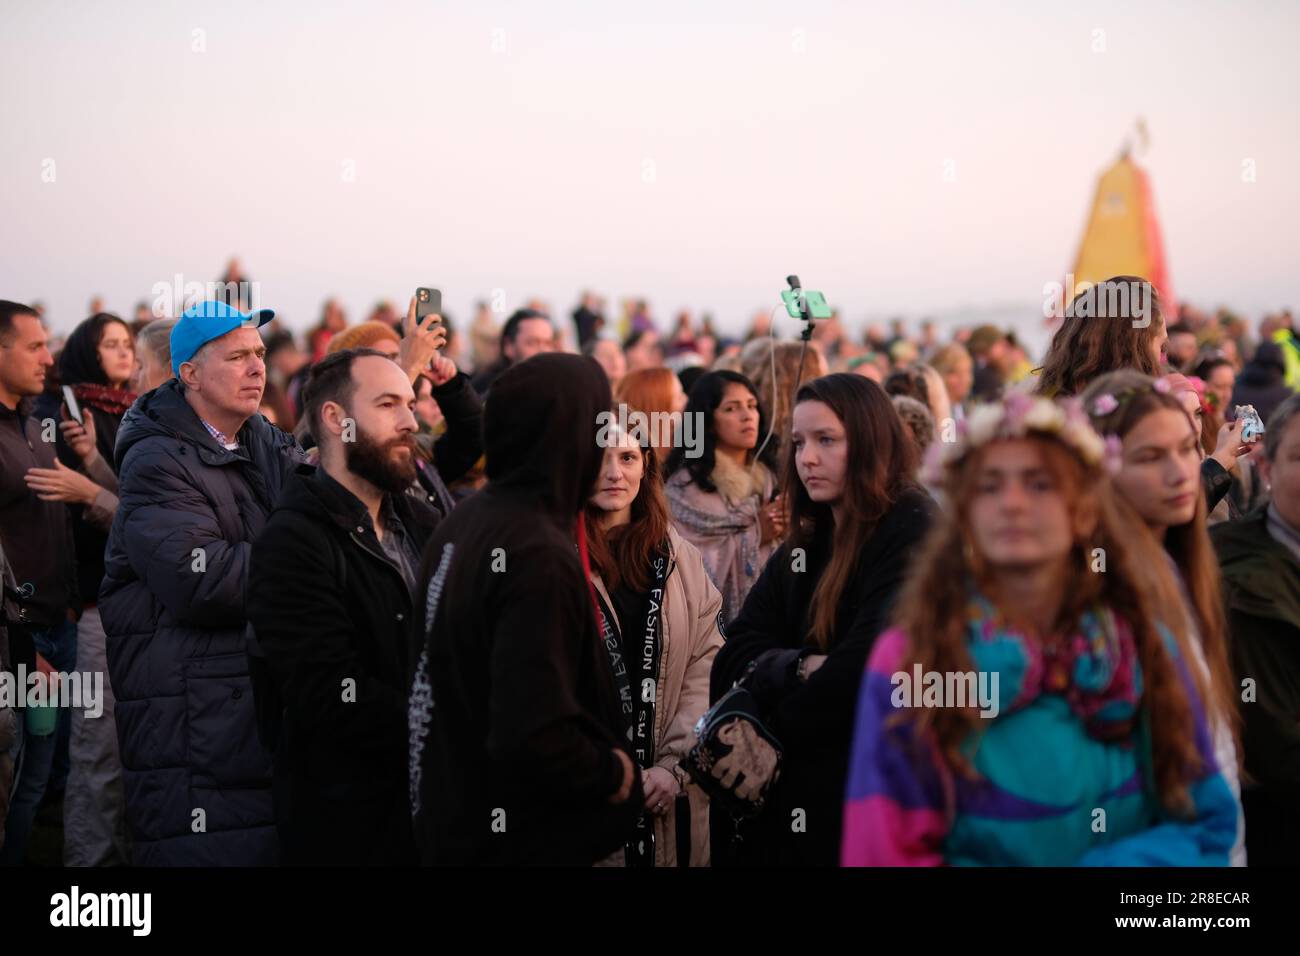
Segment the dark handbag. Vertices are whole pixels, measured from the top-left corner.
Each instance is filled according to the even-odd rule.
[[[763,723],[755,699],[741,680],[705,713],[696,724],[697,742],[680,762],[681,767],[715,804],[726,810],[735,819],[756,817],[763,810],[769,790],[779,777],[782,755],[781,745]]]

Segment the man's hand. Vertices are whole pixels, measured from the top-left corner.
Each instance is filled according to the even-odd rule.
[[[93,416],[83,412],[82,416],[84,424],[79,424],[73,420],[65,420],[58,424],[66,442],[76,455],[88,464],[92,463],[98,455],[95,426]]]
[[[404,332],[400,345],[398,363],[407,373],[412,383],[428,368],[430,361],[446,343],[447,332],[439,314],[429,314],[422,322],[416,321],[417,299],[412,295],[403,328]]]
[[[80,472],[68,468],[56,459],[54,468],[30,468],[25,475],[25,480],[28,486],[42,501],[56,501],[89,505],[93,504],[100,490],[100,486]]]

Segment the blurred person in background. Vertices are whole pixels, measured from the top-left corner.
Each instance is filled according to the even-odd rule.
[[[308,334],[307,341],[312,365],[321,360],[326,353],[332,337],[347,327],[346,315],[336,299],[330,298],[324,304],[321,317],[317,324]]]
[[[476,374],[500,359],[500,326],[495,320],[493,311],[486,301],[480,300],[476,303],[474,319],[471,324],[469,333],[470,345],[470,357],[469,372]]]
[[[1166,358],[1169,370],[1185,374],[1189,372],[1197,354],[1198,348],[1196,334],[1193,329],[1181,322],[1169,326],[1167,332],[1168,337],[1165,347]]]
[[[1036,384],[1037,393],[1049,398],[1073,397],[1081,393],[1091,381],[1109,372],[1130,369],[1154,378],[1163,375],[1163,351],[1166,335],[1161,303],[1154,287],[1148,281],[1132,276],[1118,276],[1093,286],[1077,294],[1067,307],[1060,326],[1053,336]]]
[[[814,343],[805,350],[800,342],[774,342],[770,339],[750,341],[744,348],[741,358],[741,371],[754,385],[768,422],[774,423],[775,429],[771,442],[775,447],[775,462],[783,461],[788,442],[795,384],[797,380],[801,385],[827,374],[826,361]]]
[[[30,468],[25,476],[29,487],[43,500],[67,503],[72,523],[82,610],[77,626],[76,662],[80,671],[107,674],[105,635],[97,604],[109,531],[118,505],[118,484],[114,451],[121,420],[137,397],[130,389],[137,363],[130,328],[118,317],[101,312],[80,323],[71,334],[57,362],[60,382],[72,389],[83,423],[78,424],[60,398],[38,404],[37,417],[62,420],[56,442],[55,468]],[[103,712],[97,719],[87,718],[83,708],[73,708],[59,718],[68,720],[68,765],[63,813],[65,866],[125,865],[129,860],[122,770],[114,717],[115,703],[110,682],[105,681]],[[52,772],[49,785],[57,795],[60,782]]]
[[[473,377],[473,386],[480,396],[486,397],[496,379],[508,368],[535,355],[555,351],[556,343],[555,330],[548,315],[540,311],[526,308],[517,310],[507,319],[501,331],[499,342],[500,358]]]
[[[1242,796],[1249,863],[1255,866],[1294,866],[1300,857],[1300,734],[1295,716],[1300,713],[1300,397],[1292,396],[1279,405],[1267,421],[1259,469],[1272,488],[1272,500],[1240,520],[1219,524],[1211,530],[1226,589],[1230,650],[1236,679],[1255,691],[1238,706],[1244,719],[1243,745],[1246,777]]]
[[[583,346],[583,354],[595,359],[605,372],[612,390],[616,391],[627,372],[627,363],[621,347],[617,339],[601,335],[591,339]]]
[[[974,373],[974,366],[970,354],[964,346],[957,342],[953,342],[938,349],[931,357],[929,363],[942,377],[953,411],[954,418],[960,419],[964,417],[964,404],[972,392]]]
[[[136,370],[131,386],[138,396],[152,390],[172,377],[170,354],[170,336],[177,319],[157,319],[144,326],[136,335],[135,344]]]
[[[1282,349],[1276,342],[1266,341],[1259,346],[1254,355],[1243,367],[1234,384],[1231,400],[1233,406],[1250,404],[1254,406],[1262,421],[1267,421],[1277,407],[1293,393],[1293,389],[1286,383],[1286,361]]]
[[[973,373],[971,395],[976,401],[989,402],[997,400],[1001,395],[1007,379],[1003,365],[1008,349],[1005,334],[993,325],[982,325],[973,330],[965,345],[973,361]]]
[[[603,313],[603,303],[599,296],[589,291],[583,291],[579,305],[572,314],[579,349],[583,349],[602,332],[605,324]]]
[[[662,367],[664,360],[664,351],[657,332],[653,329],[634,330],[624,341],[623,347],[628,373],[647,368]]]
[[[311,357],[299,347],[292,332],[287,329],[278,329],[265,338],[266,349],[267,381],[268,388],[274,388],[287,402],[287,417],[274,423],[286,431],[293,431],[301,410],[301,392],[311,366]]]
[[[908,436],[916,446],[918,463],[923,460],[924,454],[936,438],[936,423],[934,417],[926,405],[916,399],[903,394],[892,394],[891,401],[903,422]]]
[[[670,449],[682,443],[682,415],[687,405],[687,398],[678,378],[670,369],[660,367],[630,372],[623,377],[614,395],[615,405],[626,405],[629,412],[642,412],[646,417],[646,427],[649,433],[643,437],[666,458]]]

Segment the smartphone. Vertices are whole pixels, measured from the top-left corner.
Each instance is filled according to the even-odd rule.
[[[62,391],[64,398],[64,402],[71,418],[80,425],[84,425],[82,413],[72,388],[64,384]]]
[[[441,291],[435,288],[425,287],[419,287],[416,291],[416,315],[417,321],[421,321],[431,314],[441,314]]]
[[[810,318],[817,319],[826,319],[831,317],[832,312],[822,292],[813,290],[783,290],[781,296],[790,317],[801,320],[803,316],[801,309],[800,292],[802,291]]]

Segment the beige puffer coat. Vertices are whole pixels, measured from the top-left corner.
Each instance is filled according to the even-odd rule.
[[[678,769],[677,763],[695,743],[694,726],[708,706],[710,672],[714,658],[723,641],[718,622],[722,598],[709,578],[698,550],[670,527],[671,562],[661,612],[661,660],[656,694],[655,735],[656,765],[671,772],[682,783],[691,803],[691,866],[707,866],[709,861],[708,797]],[[655,866],[676,867],[676,802],[664,815],[655,819]],[[614,605],[599,575],[592,578],[608,608]],[[622,863],[622,851],[618,851],[607,863]]]

